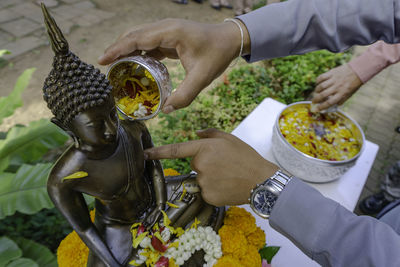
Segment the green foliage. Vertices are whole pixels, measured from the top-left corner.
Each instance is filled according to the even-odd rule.
[[[47,193],[47,178],[52,164],[48,163],[44,164],[29,165],[25,164],[21,166],[15,174],[5,172],[0,174],[0,219],[13,214],[17,211],[27,214],[32,214],[37,212],[43,208],[51,208],[53,205]]]
[[[5,266],[10,262],[21,257],[22,255],[22,251],[15,242],[8,238],[4,236],[0,237],[0,245],[1,243],[0,250],[0,266]]]
[[[261,258],[267,260],[267,263],[270,264],[271,264],[272,258],[276,255],[280,248],[281,247],[275,246],[270,246],[264,245],[264,247],[263,248],[259,250],[259,252],[261,256]]]
[[[268,75],[270,76],[271,80],[270,85],[276,93],[276,97],[286,103],[291,103],[303,100],[314,90],[316,78],[321,74],[335,67],[344,63],[350,59],[350,53],[340,53],[336,54],[323,50],[302,55],[292,56],[283,58],[273,59],[266,62]]]
[[[50,150],[54,149],[63,145],[68,139],[68,135],[48,120],[46,119],[43,119],[31,122],[28,126],[15,126],[7,132],[6,139],[0,140],[0,171],[12,169],[18,169],[19,166],[23,164],[34,164],[41,160],[44,155]]]
[[[21,238],[17,238],[13,240],[4,236],[0,238],[0,266],[13,267],[36,267],[57,267],[56,257],[45,247],[35,242],[25,239]]]
[[[35,71],[35,68],[31,68],[24,71],[23,73],[18,79],[11,94],[9,96],[0,98],[0,124],[2,123],[3,119],[13,114],[16,108],[22,106],[21,94],[24,91],[28,84],[34,71]]]
[[[11,52],[7,50],[2,49],[1,51],[0,49],[0,57],[2,57],[2,56],[7,54],[11,54]]]
[[[47,248],[32,241],[20,238],[24,236],[48,244],[52,243],[53,247],[60,242],[60,233],[65,236],[64,228],[70,233],[70,227],[59,227],[60,223],[54,223],[58,220],[67,223],[59,216],[55,216],[44,209],[54,207],[47,194],[47,177],[55,157],[48,157],[55,151],[66,142],[68,136],[54,125],[47,120],[39,120],[31,123],[27,126],[16,125],[5,133],[0,133],[0,220],[0,235],[11,237],[14,241],[5,237],[0,239],[0,266],[56,266],[55,257]],[[25,71],[18,79],[13,90],[9,96],[0,98],[0,125],[4,118],[12,115],[16,109],[22,105],[21,95],[27,86],[35,69],[33,68]],[[0,50],[0,57],[8,52]],[[33,217],[21,213],[35,214]]]
[[[267,4],[267,0],[260,0],[256,2],[253,4],[253,10],[255,10],[264,6]]]
[[[213,89],[201,95],[187,108],[178,110],[171,114],[160,114],[159,128],[151,129],[153,139],[156,145],[176,143],[197,139],[195,131],[208,128],[216,128],[230,133],[265,97],[271,97],[287,104],[306,99],[315,86],[315,79],[324,72],[345,62],[350,56],[346,54],[335,54],[325,51],[319,51],[299,56],[275,59],[265,62],[265,67],[249,65],[234,69],[225,77],[222,82]],[[191,171],[189,159],[179,159],[175,160],[163,160],[163,168],[172,168],[182,173],[187,173]],[[181,74],[178,67],[179,74],[173,74],[170,76],[175,77]]]

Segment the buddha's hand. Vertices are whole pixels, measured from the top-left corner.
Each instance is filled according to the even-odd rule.
[[[341,105],[359,89],[362,84],[362,82],[356,73],[351,69],[349,65],[344,64],[329,71],[317,77],[316,82],[317,85],[315,89],[314,94],[312,101],[313,103],[318,104],[317,107],[318,111],[321,111],[330,107],[334,105]]]
[[[150,212],[145,218],[143,222],[143,225],[148,229],[152,229],[155,224],[161,219],[163,215],[161,211],[163,210],[161,206],[158,206]]]
[[[105,50],[104,55],[99,58],[98,62],[103,65],[109,64],[120,58],[140,54],[143,50],[148,55],[160,60],[166,57],[180,60],[186,72],[186,76],[175,92],[168,98],[163,108],[163,112],[169,113],[176,109],[182,108],[188,106],[200,92],[224,71],[233,59],[239,55],[241,43],[241,36],[238,26],[231,22],[226,22],[218,24],[205,24],[186,20],[174,19],[166,19],[154,23],[142,25],[136,27],[119,37],[117,41]],[[250,50],[250,44],[248,34],[246,27],[242,23],[242,28],[244,32],[244,52]]]
[[[201,189],[201,193],[205,201],[216,206],[247,204],[251,189],[258,183],[265,181],[265,179],[271,176],[278,170],[277,166],[266,160],[258,154],[255,150],[235,136],[213,129],[196,132],[203,139],[152,148],[145,150],[145,157],[152,159],[172,159],[177,158],[192,157],[191,164],[192,169],[197,172],[197,181]]]

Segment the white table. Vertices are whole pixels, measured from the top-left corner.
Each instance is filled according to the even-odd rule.
[[[308,183],[319,191],[325,196],[338,202],[343,206],[353,212],[371,168],[379,148],[376,144],[366,141],[366,146],[355,165],[345,173],[342,177],[335,181],[328,183],[320,184]],[[271,145],[272,129],[277,115],[286,105],[267,97],[246,119],[242,121],[232,133],[239,138],[251,146],[261,155],[268,160],[276,163],[271,150]],[[268,221],[260,218],[252,212],[251,208],[247,205],[243,205],[244,208],[253,213],[256,218],[258,225],[265,231],[267,244],[282,247],[272,262],[273,267],[307,267],[318,266],[320,265],[310,259],[285,237],[270,227]]]

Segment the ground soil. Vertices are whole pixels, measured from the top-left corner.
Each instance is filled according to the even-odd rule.
[[[99,68],[105,73],[106,67],[97,65],[97,59],[102,53],[106,47],[112,43],[118,36],[132,27],[145,23],[150,23],[162,19],[171,17],[178,18],[189,19],[202,22],[213,23],[221,22],[225,18],[233,16],[233,11],[225,9],[221,11],[217,11],[211,8],[208,2],[202,4],[198,4],[190,0],[188,5],[180,5],[173,3],[169,0],[115,0],[111,1],[105,0],[95,0],[93,2],[100,9],[107,11],[115,12],[116,16],[94,26],[88,27],[82,27],[73,29],[70,34],[66,36],[71,50],[75,53],[84,61],[92,64]],[[18,109],[13,116],[6,119],[0,127],[0,131],[4,131],[16,123],[25,124],[38,119],[51,117],[51,114],[47,108],[42,98],[42,88],[44,79],[48,74],[51,68],[53,53],[49,46],[45,46],[22,55],[14,59],[6,66],[0,69],[0,96],[6,96],[11,92],[17,78],[25,69],[33,67],[37,69],[33,76],[31,81],[23,96],[24,107]],[[173,73],[178,67],[177,61],[166,61],[167,66]]]

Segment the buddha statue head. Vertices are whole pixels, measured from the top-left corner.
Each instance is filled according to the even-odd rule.
[[[52,48],[55,54],[52,66],[53,67],[48,76],[45,80],[43,90],[43,97],[55,117],[50,120],[68,133],[73,139],[76,147],[90,154],[94,157],[101,157],[112,152],[116,144],[118,124],[118,119],[114,103],[111,92],[112,88],[105,76],[99,69],[93,67],[93,65],[84,63],[73,53],[69,50],[69,46],[61,31],[43,4],[42,9],[44,14],[46,27],[49,35]]]

